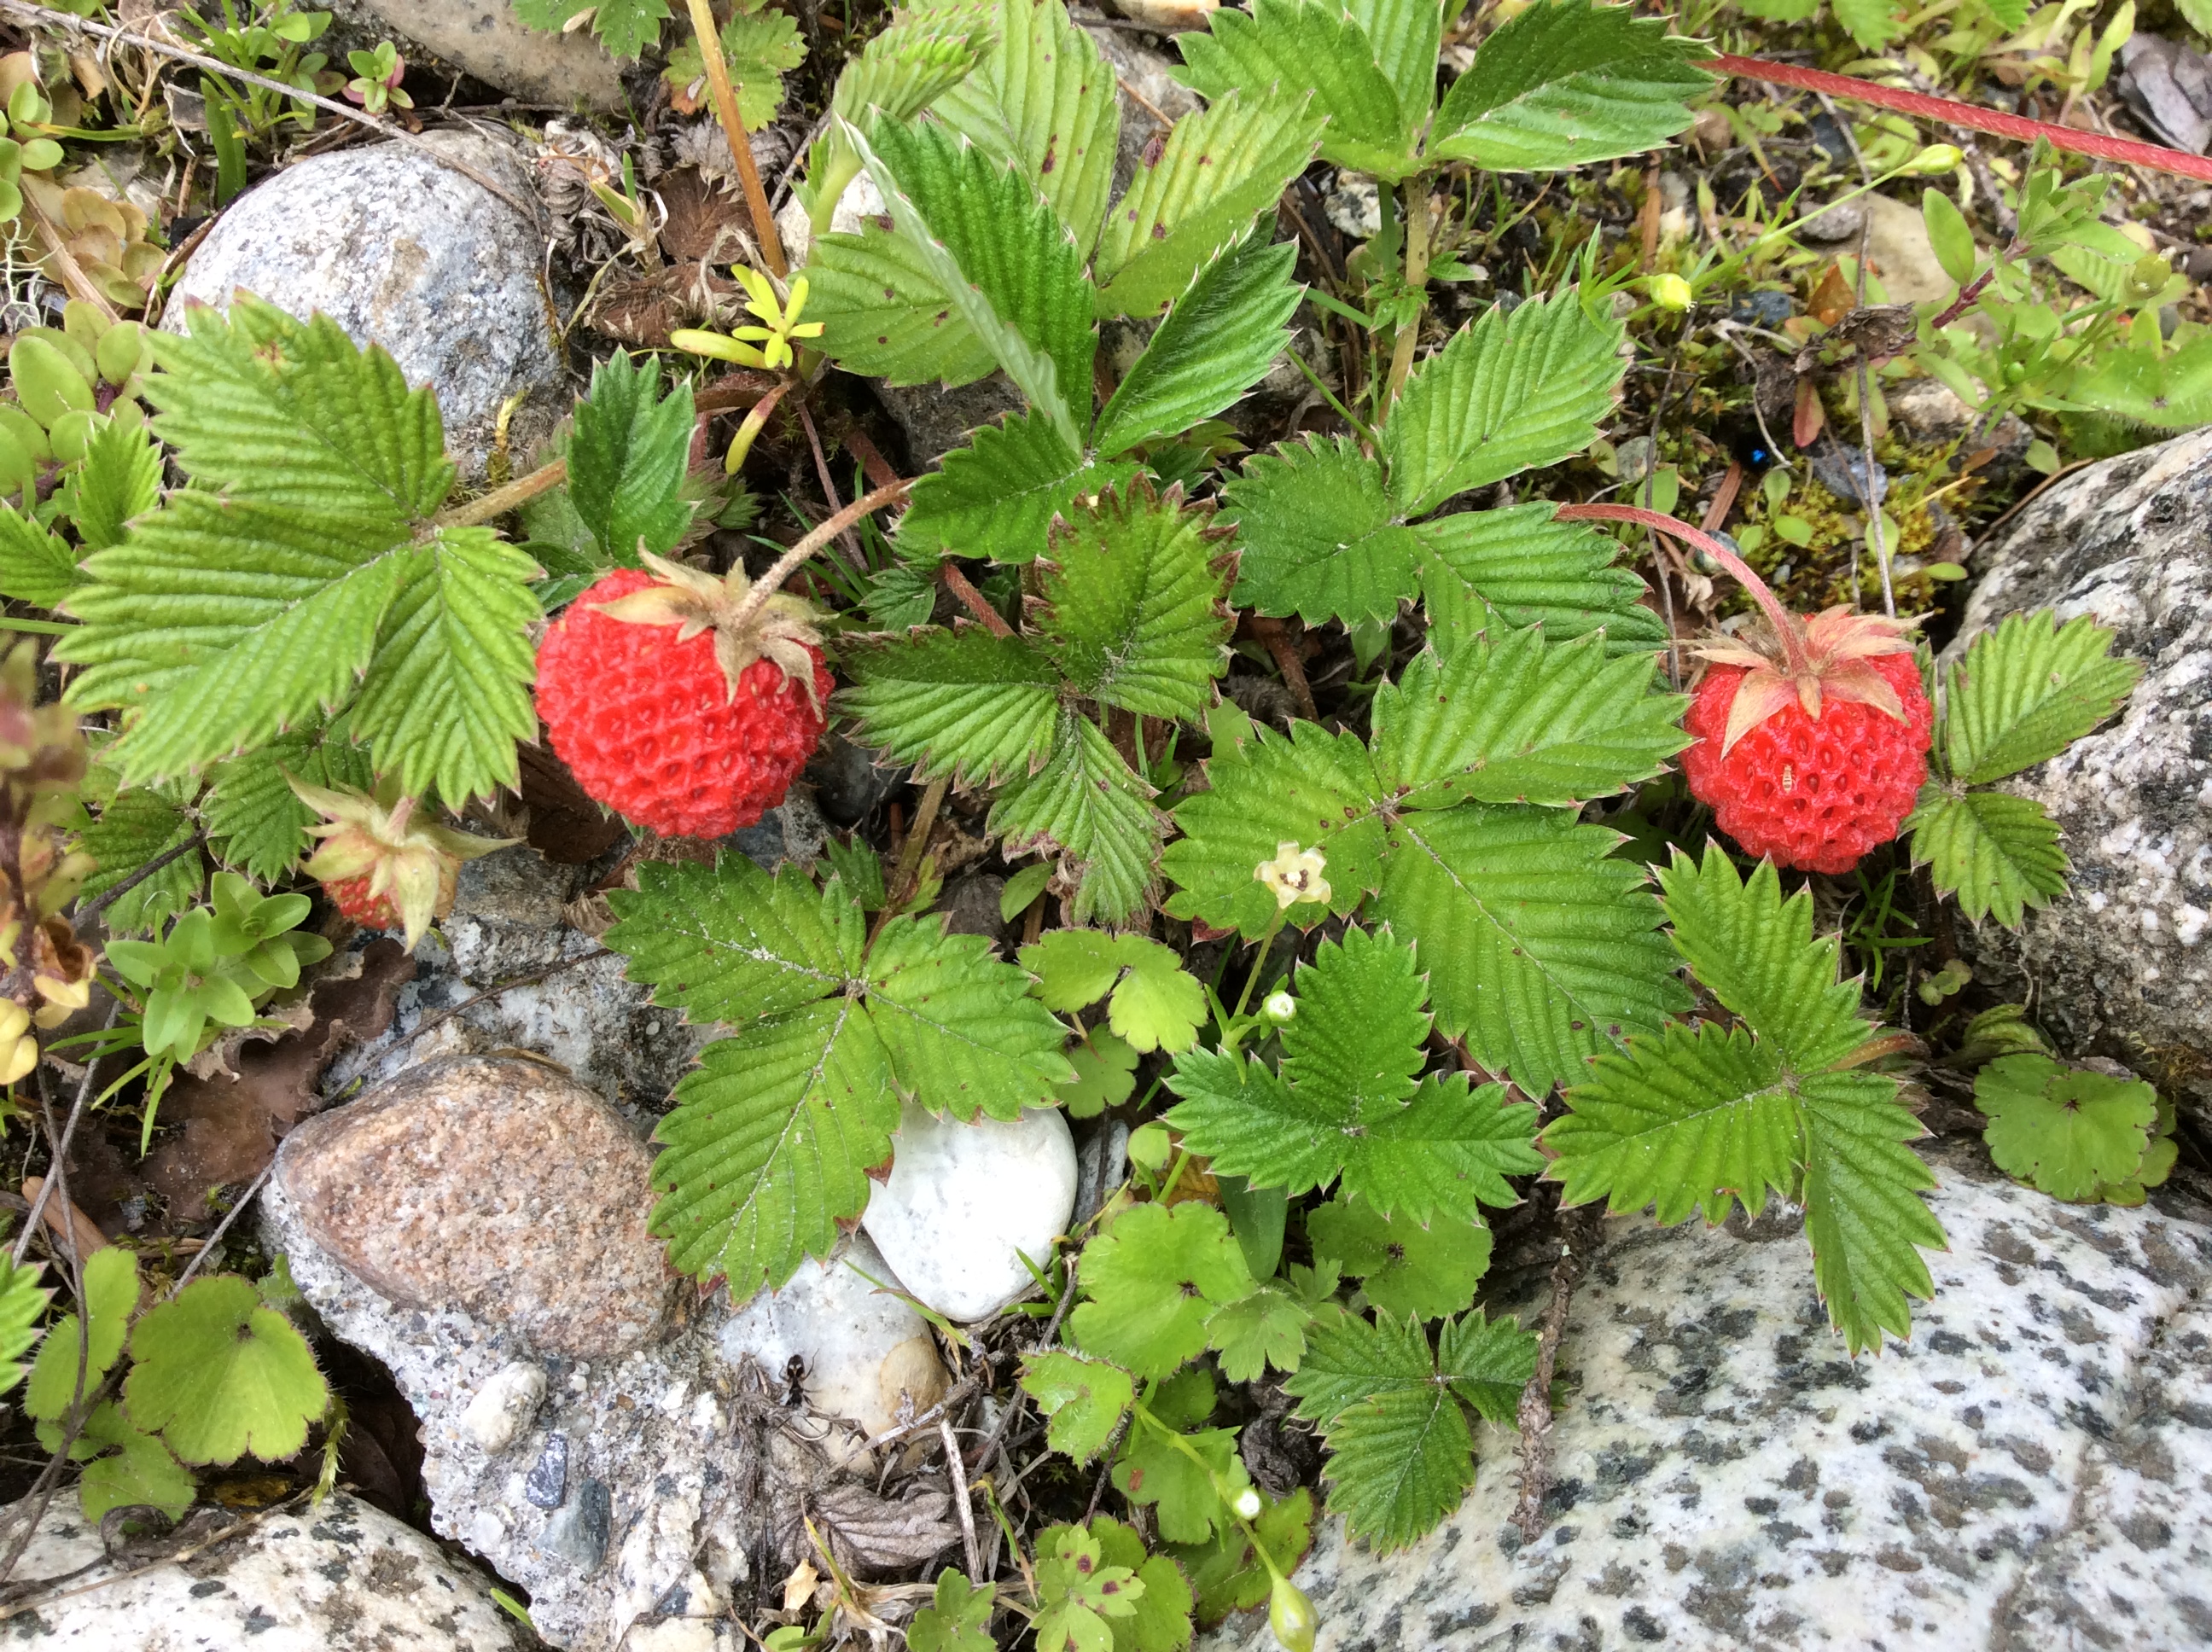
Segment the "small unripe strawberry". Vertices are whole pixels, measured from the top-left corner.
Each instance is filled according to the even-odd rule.
[[[416,799],[404,797],[370,797],[352,790],[325,788],[292,780],[294,793],[325,818],[310,831],[325,841],[301,870],[317,879],[342,914],[366,928],[401,932],[410,951],[432,923],[450,913],[458,892],[458,871],[461,863],[520,841],[477,837],[415,818]]]
[[[756,596],[741,569],[724,580],[648,555],[648,572],[617,569],[585,591],[550,629],[538,651],[537,704],[554,749],[589,796],[637,824],[665,835],[714,839],[749,826],[781,802],[827,726],[823,701],[833,686],[805,604],[791,595]]]

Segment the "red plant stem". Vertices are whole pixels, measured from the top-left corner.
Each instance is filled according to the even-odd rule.
[[[1951,126],[2027,142],[2045,138],[2059,149],[2212,182],[2212,159],[2138,141],[2118,138],[1990,110],[1959,101],[1881,85],[1861,79],[1796,65],[1719,53],[1703,64],[1715,72],[1738,78],[1755,79],[1872,105]]]
[[[958,568],[949,560],[940,566],[940,578],[946,589],[957,599],[996,637],[1006,638],[1015,635],[1007,622],[994,610]]]
[[[1555,516],[1562,521],[1601,521],[1632,523],[1666,534],[1704,551],[1740,581],[1765,614],[1780,640],[1790,672],[1811,674],[1812,665],[1805,649],[1802,623],[1783,605],[1759,574],[1736,553],[1716,538],[1675,518],[1640,507],[1600,503],[1559,507]]]

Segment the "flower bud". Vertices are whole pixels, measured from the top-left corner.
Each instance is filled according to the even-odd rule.
[[[1276,1641],[1285,1652],[1312,1652],[1319,1621],[1317,1613],[1309,1597],[1286,1577],[1277,1575],[1273,1582],[1269,1608],[1269,1625]]]
[[[1694,301],[1694,294],[1688,282],[1679,275],[1669,273],[1653,277],[1650,284],[1649,292],[1652,301],[1662,308],[1677,312],[1687,311]]]
[[[1278,990],[1267,995],[1261,1005],[1261,1014],[1266,1020],[1278,1026],[1286,1024],[1294,1018],[1297,1011],[1297,1001],[1288,991]]]
[[[1940,174],[1955,170],[1963,160],[1962,151],[1956,146],[1948,143],[1935,143],[1923,148],[1908,164],[1907,170],[1923,176]]]
[[[1249,1485],[1239,1490],[1231,1503],[1237,1515],[1246,1520],[1256,1519],[1262,1510],[1262,1502],[1256,1490]]]

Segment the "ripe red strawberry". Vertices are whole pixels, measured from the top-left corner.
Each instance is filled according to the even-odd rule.
[[[757,599],[740,568],[724,580],[648,555],[648,572],[617,569],[584,591],[547,633],[538,654],[537,705],[555,749],[588,796],[663,836],[714,838],[743,829],[781,802],[827,726],[822,700],[833,686],[804,602],[782,593]]]
[[[1902,625],[1838,607],[1807,620],[1785,611],[1763,585],[1753,585],[1771,623],[1738,641],[1699,650],[1711,664],[1697,691],[1684,726],[1698,739],[1681,757],[1691,792],[1714,809],[1718,826],[1749,853],[1771,857],[1778,865],[1832,874],[1849,872],[1869,850],[1895,837],[1926,777],[1934,714]]]
[[[292,780],[295,793],[325,817],[312,832],[325,841],[301,869],[318,880],[343,915],[367,928],[403,932],[410,951],[432,922],[451,912],[456,896],[459,864],[520,840],[482,838],[413,818],[416,799],[398,796],[390,782],[374,798],[349,789],[326,789]]]

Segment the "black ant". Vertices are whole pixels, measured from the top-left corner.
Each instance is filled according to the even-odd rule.
[[[786,1407],[795,1409],[802,1407],[806,1404],[805,1384],[808,1367],[803,1356],[794,1353],[787,1362],[783,1374],[787,1389],[781,1402]]]

